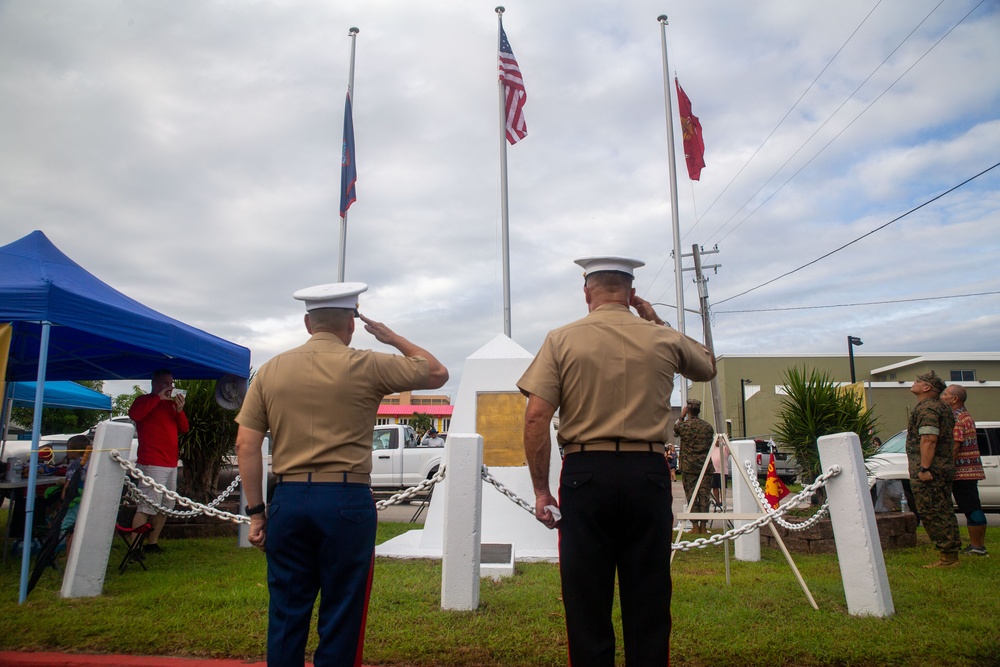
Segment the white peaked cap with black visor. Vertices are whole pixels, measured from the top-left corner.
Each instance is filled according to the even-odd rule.
[[[634,278],[634,269],[644,266],[645,262],[636,259],[618,256],[596,256],[592,257],[586,257],[574,260],[576,264],[580,265],[584,270],[585,277],[593,273],[608,271],[624,273]]]
[[[293,294],[293,298],[304,301],[307,311],[329,308],[356,310],[359,304],[358,295],[368,289],[368,284],[357,282],[343,282],[326,284],[313,286],[298,290]]]

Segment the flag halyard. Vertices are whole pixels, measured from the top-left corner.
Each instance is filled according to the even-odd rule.
[[[505,95],[505,116],[506,136],[508,141],[511,145],[515,144],[527,135],[527,130],[523,110],[526,100],[526,92],[520,68],[514,56],[505,32],[501,25],[498,58],[499,79],[503,82]]]

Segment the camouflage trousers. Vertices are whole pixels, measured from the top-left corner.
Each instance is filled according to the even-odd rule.
[[[706,470],[706,474],[695,496],[694,504],[691,509],[692,512],[708,512],[709,510],[711,495],[711,473]],[[701,472],[701,465],[704,461],[704,458],[699,465],[689,468],[681,468],[682,481],[686,499],[690,500],[695,491],[695,485]]]
[[[931,540],[939,551],[945,553],[958,552],[962,544],[958,525],[952,504],[952,496],[951,481],[935,478],[928,482],[911,479],[910,483],[913,496],[922,522]]]

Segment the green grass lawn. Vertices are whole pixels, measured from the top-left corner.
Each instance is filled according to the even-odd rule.
[[[672,664],[682,666],[758,665],[762,666],[961,665],[1000,665],[1000,594],[1000,558],[964,558],[959,570],[923,570],[919,566],[936,558],[921,528],[919,547],[885,552],[896,614],[889,618],[856,618],[847,614],[837,557],[830,555],[800,555],[795,558],[821,609],[811,609],[779,552],[764,548],[761,563],[731,562],[732,586],[725,584],[723,552],[718,548],[678,554],[674,562]],[[60,577],[50,570],[23,606],[17,605],[19,558],[11,558],[0,571],[0,650],[53,651],[263,659],[265,652],[267,597],[264,556],[255,549],[239,549],[231,538],[163,541],[167,553],[148,557],[149,573],[133,566],[122,576],[114,568],[124,553],[116,543],[102,597],[66,600],[59,597]],[[368,665],[445,666],[554,666],[566,664],[565,630],[556,565],[540,563],[518,565],[515,576],[498,583],[482,581],[480,608],[473,612],[445,612],[440,609],[441,564],[437,561],[377,559],[363,661]],[[415,527],[410,524],[379,524],[379,542]],[[1000,543],[1000,529],[991,528],[986,543]],[[620,638],[620,618],[616,605],[615,622]]]

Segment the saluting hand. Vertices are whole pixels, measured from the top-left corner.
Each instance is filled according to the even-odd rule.
[[[374,336],[379,342],[390,345],[394,345],[396,334],[384,324],[370,319],[359,313],[359,318],[365,323],[365,330]]]
[[[634,294],[630,301],[630,305],[636,310],[639,316],[646,320],[662,326],[665,322],[657,315],[651,303]]]

